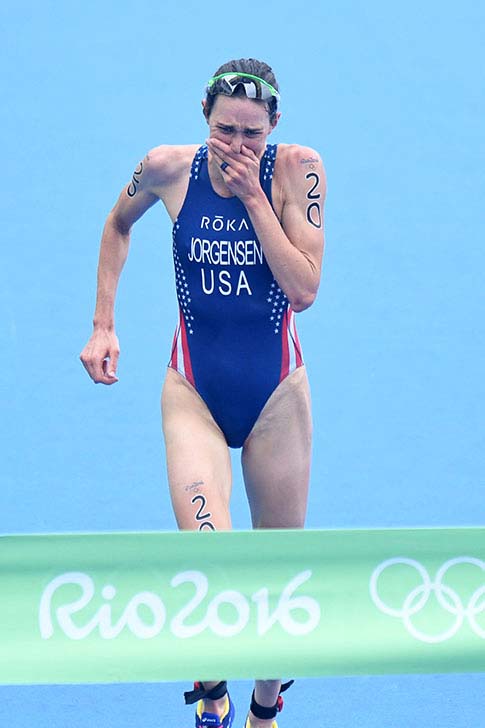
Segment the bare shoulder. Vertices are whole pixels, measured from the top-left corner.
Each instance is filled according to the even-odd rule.
[[[191,163],[199,145],[191,145],[175,146],[163,145],[150,150],[134,169],[131,180],[123,189],[112,211],[112,216],[120,230],[127,230],[153,205],[159,200],[163,202],[169,213],[173,216],[175,210],[181,206],[188,183]]]
[[[143,182],[144,187],[153,191],[174,184],[187,177],[194,156],[198,148],[198,145],[161,145],[150,150],[139,164],[133,176]]]
[[[304,206],[313,194],[318,194],[318,199],[323,203],[326,193],[326,177],[323,162],[320,154],[313,148],[296,144],[279,144],[275,165],[273,184],[273,200],[277,214],[281,220],[282,211],[288,204],[297,203]]]
[[[309,172],[318,170],[320,174],[325,175],[323,162],[320,154],[313,148],[296,144],[279,144],[275,168],[275,175],[281,176],[283,181],[289,174],[293,180],[294,175],[301,176],[301,171]]]

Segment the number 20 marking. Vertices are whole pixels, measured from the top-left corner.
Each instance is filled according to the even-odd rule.
[[[195,516],[197,522],[203,521],[200,525],[198,531],[206,530],[210,530],[214,531],[216,530],[214,526],[209,519],[211,518],[211,512],[207,511],[206,513],[203,513],[203,510],[206,505],[206,498],[202,495],[197,495],[193,497],[191,502],[195,505],[199,500],[200,502],[199,509]]]
[[[317,202],[311,202],[307,207],[306,213],[308,222],[315,227],[321,228],[321,219],[320,204]],[[320,180],[319,176],[314,172],[309,172],[305,178],[309,180],[314,180],[313,186],[311,188],[307,193],[307,200],[319,200],[321,196],[319,192],[315,194],[315,190],[319,184]]]

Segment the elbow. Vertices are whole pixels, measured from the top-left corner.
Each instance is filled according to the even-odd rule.
[[[114,232],[124,237],[130,238],[131,229],[131,225],[128,225],[126,221],[113,209],[109,214],[106,223],[107,227],[111,227]]]
[[[316,298],[316,291],[308,291],[301,295],[294,298],[290,301],[292,310],[296,312],[296,313],[301,312],[309,308],[314,302]]]
[[[305,281],[301,281],[301,284],[294,289],[293,296],[289,295],[288,298],[290,300],[291,308],[296,312],[300,312],[306,310],[315,302],[317,295],[320,282],[320,271],[315,269],[315,266],[311,266],[313,267],[312,275],[307,277]]]

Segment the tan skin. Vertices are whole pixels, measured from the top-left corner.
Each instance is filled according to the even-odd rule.
[[[319,283],[323,252],[323,206],[325,194],[325,173],[318,154],[314,150],[296,145],[279,144],[272,185],[273,208],[269,203],[259,183],[259,166],[269,135],[279,119],[271,124],[265,103],[241,97],[229,97],[218,95],[209,116],[208,163],[211,182],[217,194],[228,197],[237,196],[245,206],[272,272],[296,312],[303,310],[314,302]],[[305,368],[300,367],[286,378],[271,395],[242,449],[242,468],[254,528],[300,528],[304,526],[309,482],[312,430],[309,391]],[[114,323],[114,308],[117,285],[128,251],[132,225],[156,202],[161,199],[174,222],[182,206],[187,190],[191,163],[198,145],[156,147],[146,157],[107,218],[100,249],[97,296],[93,333],[80,357],[93,381],[109,385],[118,381],[117,372],[119,346]],[[162,393],[162,412],[170,493],[179,529],[195,530],[199,525],[195,518],[194,494],[203,495],[214,529],[231,529],[229,506],[232,483],[231,464],[227,443],[206,405],[192,386],[176,371],[168,369]],[[269,708],[275,704],[281,683],[277,680],[257,680],[254,694],[258,703]],[[250,728],[269,728],[274,721],[257,719],[250,711],[248,716]],[[220,714],[226,705],[224,699],[206,702],[205,710]],[[226,161],[229,166],[223,171],[220,165]]]

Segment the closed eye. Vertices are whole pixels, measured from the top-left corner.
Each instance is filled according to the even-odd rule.
[[[257,137],[262,135],[263,131],[262,129],[245,128],[243,132],[245,136],[252,138]],[[235,133],[236,130],[234,126],[218,124],[217,129],[224,134],[229,135]]]

